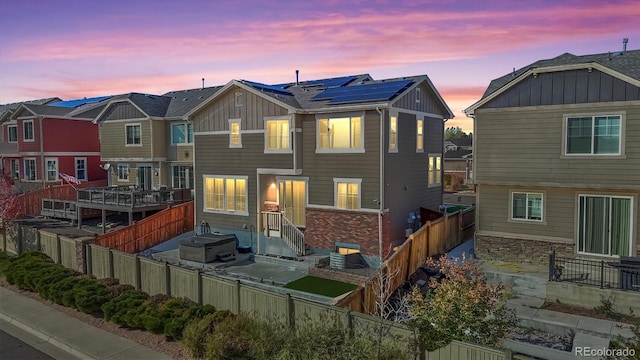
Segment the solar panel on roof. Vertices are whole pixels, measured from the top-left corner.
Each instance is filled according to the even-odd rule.
[[[372,101],[389,100],[412,84],[413,80],[402,80],[398,81],[393,81],[342,87],[328,89],[310,99],[313,100],[330,100],[329,104],[347,103],[356,102]]]
[[[72,100],[65,101],[61,101],[54,103],[48,105],[52,106],[70,108],[74,108],[82,105],[99,102],[107,99],[111,96],[103,96],[101,97],[87,98]]]
[[[303,86],[322,86],[327,88],[343,86],[356,79],[356,76],[348,76],[344,77],[331,78],[327,79],[314,80],[303,82]]]
[[[241,80],[248,85],[249,85],[258,89],[272,92],[287,95],[291,95],[291,93],[280,86],[268,85],[260,83],[245,80]]]

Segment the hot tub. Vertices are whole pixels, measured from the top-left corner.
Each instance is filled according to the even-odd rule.
[[[237,238],[235,234],[221,234],[209,233],[207,234],[197,235],[191,238],[181,240],[179,246],[179,259],[205,263],[216,261],[220,254],[228,253],[235,256],[235,253]]]

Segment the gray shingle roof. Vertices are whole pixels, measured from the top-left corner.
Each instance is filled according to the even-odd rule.
[[[137,93],[129,93],[124,96],[124,98],[128,98],[132,102],[148,115],[152,117],[164,117],[169,106],[171,98],[163,96],[154,95]]]
[[[460,159],[464,156],[472,153],[472,150],[459,149],[457,150],[452,150],[446,151],[444,155],[445,159]]]
[[[531,69],[554,66],[596,63],[637,80],[640,80],[640,50],[630,50],[623,54],[619,53],[607,53],[578,56],[569,53],[565,53],[552,59],[540,60],[501,77],[491,81],[482,98],[485,98],[515,79],[522,74]]]
[[[44,105],[27,104],[23,104],[24,107],[32,111],[38,115],[65,116],[73,109],[60,107]]]
[[[167,117],[181,117],[213,95],[223,87],[221,86],[216,86],[212,87],[171,91],[161,95],[170,99],[169,105],[164,116]]]

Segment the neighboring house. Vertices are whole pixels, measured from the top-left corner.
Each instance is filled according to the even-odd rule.
[[[73,103],[59,102],[42,105],[23,103],[17,107],[3,124],[7,134],[7,144],[15,143],[15,153],[3,155],[3,166],[12,169],[13,176],[19,180],[19,188],[23,191],[29,191],[60,183],[59,173],[66,173],[76,177],[81,181],[105,179],[105,173],[99,166],[99,152],[100,146],[97,127],[92,122],[91,112],[94,104],[86,101]]]
[[[101,158],[104,167],[109,170],[109,185],[133,185],[146,190],[161,188],[193,188],[194,179],[193,160],[193,125],[182,119],[184,114],[214,94],[221,87],[208,87],[204,88],[175,91],[162,95],[131,93],[113,97],[94,120],[99,126],[101,145]]]
[[[544,263],[553,249],[563,256],[582,256],[605,260],[623,256],[636,256],[640,254],[639,228],[640,224],[639,198],[640,194],[640,50],[578,56],[566,53],[552,59],[539,61],[492,81],[481,99],[466,110],[467,115],[474,117],[474,181],[478,190],[475,250],[480,258]]]
[[[6,171],[14,177],[18,177],[20,168],[19,164],[18,143],[17,126],[15,122],[16,121],[10,122],[10,118],[14,111],[23,103],[38,105],[44,105],[60,101],[62,100],[56,97],[55,98],[51,98],[21,102],[3,105],[0,105],[0,171]]]
[[[473,160],[472,150],[459,149],[455,150],[445,151],[444,158],[445,190],[448,191],[455,191],[460,190],[468,185],[471,185]]]
[[[255,253],[293,256],[304,254],[309,247],[319,251],[335,251],[343,254],[359,252],[375,263],[381,251],[385,257],[393,244],[404,241],[413,215],[420,214],[421,207],[437,211],[442,203],[442,158],[444,121],[454,116],[426,75],[375,81],[367,74],[280,85],[267,85],[235,79],[186,115],[194,124],[196,187],[196,223],[214,231],[236,234],[242,243],[253,245]]]
[[[453,144],[453,148],[450,150],[472,150],[472,137],[464,137],[460,138],[453,138],[445,141]]]

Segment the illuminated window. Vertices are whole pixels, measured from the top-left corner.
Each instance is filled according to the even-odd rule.
[[[265,152],[291,152],[290,133],[290,123],[289,119],[265,119]]]
[[[361,205],[361,200],[360,191],[362,180],[360,179],[348,179],[334,178],[334,191],[335,197],[334,201],[336,208],[343,209],[360,209]]]
[[[441,154],[429,154],[428,173],[428,187],[436,186],[440,186],[442,182],[441,163]]]
[[[247,194],[248,189],[247,182],[248,177],[218,176],[214,176],[204,175],[204,212],[221,212],[239,215],[248,215]]]
[[[417,119],[416,141],[416,152],[423,152],[424,150],[424,128],[423,130],[424,120],[422,119]]]
[[[229,140],[229,148],[242,148],[241,139],[241,119],[229,119],[229,127],[230,131]]]
[[[358,116],[347,117],[324,119],[318,119],[317,124],[317,152],[364,152],[363,137],[364,136],[362,118]]]
[[[392,116],[390,117],[389,138],[389,152],[397,152],[398,150],[398,129],[397,116]]]

